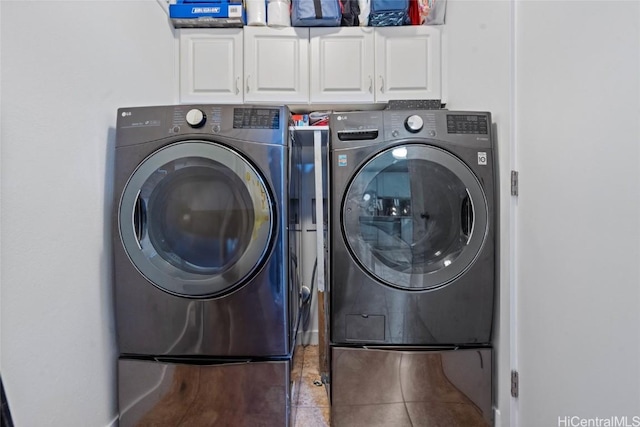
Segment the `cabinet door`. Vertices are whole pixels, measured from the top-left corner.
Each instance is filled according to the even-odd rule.
[[[245,102],[302,103],[309,103],[309,28],[284,28],[256,27],[246,26],[244,30],[244,82]]]
[[[243,33],[241,28],[226,28],[228,29],[204,30],[195,30],[185,29],[180,31],[180,102],[186,102],[243,103],[242,84],[243,64],[242,59]]]
[[[310,28],[310,102],[334,103],[355,102],[374,102],[374,40],[372,28],[358,27],[345,27],[338,30],[334,28]]]
[[[405,26],[403,27],[377,27],[375,33],[376,57],[376,102],[386,102],[393,99],[441,99],[441,53],[440,30],[429,26]]]

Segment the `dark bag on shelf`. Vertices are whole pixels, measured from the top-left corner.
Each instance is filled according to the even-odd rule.
[[[379,27],[386,26],[397,26],[410,24],[409,13],[409,0],[371,0],[371,9],[369,17],[369,26]]]
[[[342,6],[342,15],[341,26],[360,26],[359,16],[360,12],[360,8],[358,0],[341,0]]]
[[[292,0],[291,21],[292,26],[297,27],[313,27],[340,26],[342,16],[340,2],[339,0]]]

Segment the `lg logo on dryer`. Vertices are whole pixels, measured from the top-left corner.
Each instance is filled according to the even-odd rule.
[[[122,112],[121,115],[123,117],[127,117],[132,115],[132,113],[130,112]]]

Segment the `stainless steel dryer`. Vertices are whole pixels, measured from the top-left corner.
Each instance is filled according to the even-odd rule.
[[[288,216],[289,114],[287,107],[268,107],[208,105],[174,106],[123,108],[118,110],[115,162],[115,211],[113,225],[115,312],[119,352],[119,391],[122,426],[144,421],[170,425],[173,419],[161,410],[176,392],[176,383],[194,395],[177,405],[176,414],[201,417],[186,410],[196,396],[210,411],[206,423],[224,414],[225,420],[240,425],[262,420],[284,425],[288,409],[289,379],[298,305],[296,283],[289,278]],[[259,383],[269,384],[269,394],[256,388]],[[193,418],[195,423],[205,422],[205,418]]]
[[[330,118],[330,253],[331,421],[335,427],[364,427],[392,425],[427,425],[488,426],[492,424],[492,359],[491,338],[494,296],[494,235],[495,221],[493,133],[490,113],[437,110],[405,111],[386,110],[335,114]]]

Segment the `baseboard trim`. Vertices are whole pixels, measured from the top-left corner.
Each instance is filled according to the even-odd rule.
[[[500,410],[494,407],[494,426],[497,427],[502,427],[501,415]]]
[[[312,331],[299,331],[297,335],[296,341],[296,345],[318,345],[319,341],[319,334],[317,330]]]
[[[106,427],[118,427],[119,425],[119,416],[117,415],[112,419]]]

